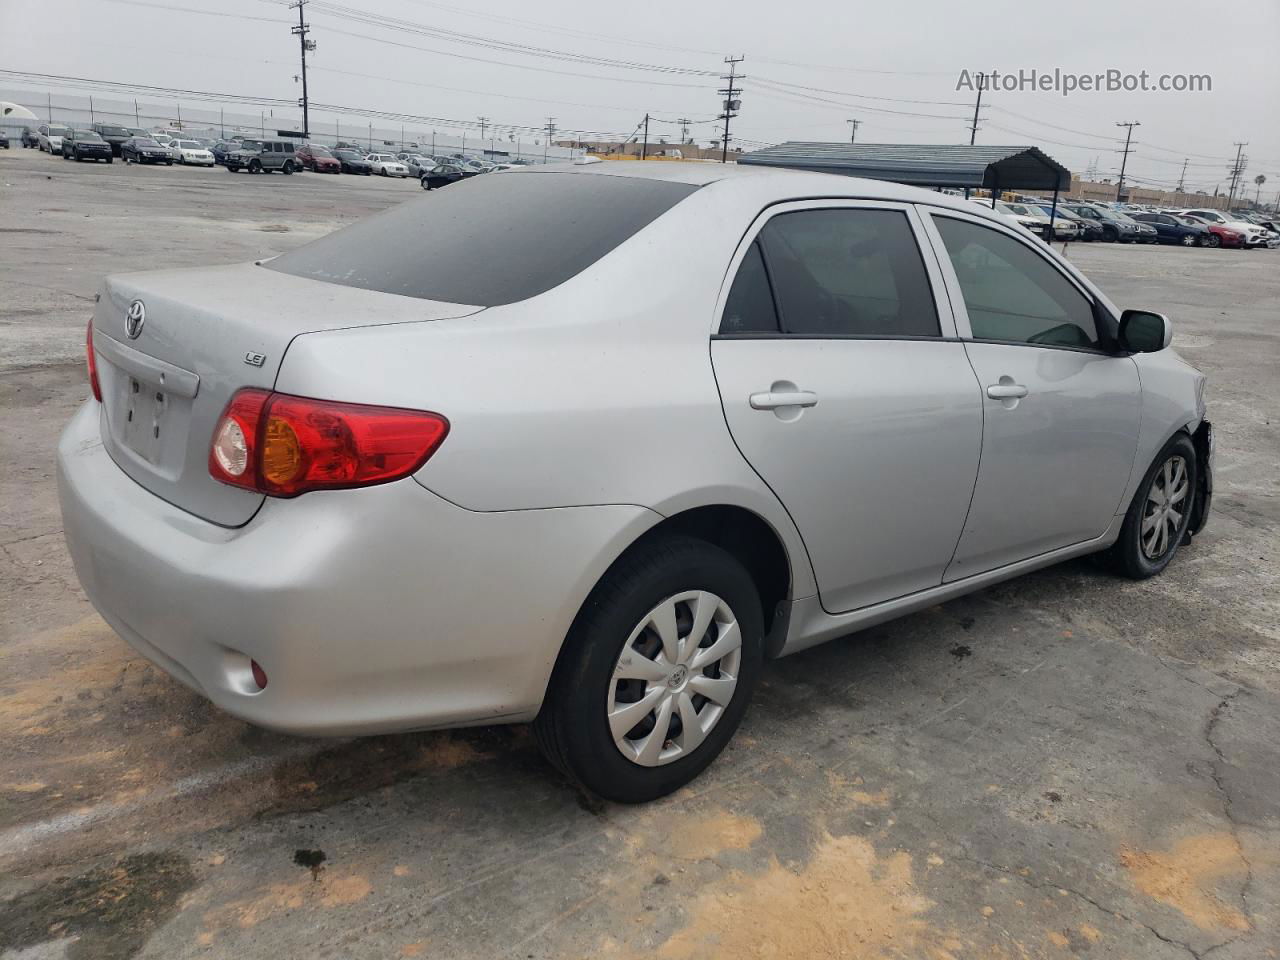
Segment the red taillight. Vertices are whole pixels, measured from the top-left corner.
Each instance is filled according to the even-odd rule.
[[[93,396],[98,402],[102,402],[102,394],[97,369],[95,352],[93,342],[93,325],[91,317],[88,324],[86,339],[87,367],[88,376]]]
[[[291,497],[313,490],[367,486],[402,478],[416,471],[437,449],[449,430],[449,422],[439,414],[404,409],[316,400],[248,388],[235,393],[214,431],[208,470],[216,480],[279,497]]]

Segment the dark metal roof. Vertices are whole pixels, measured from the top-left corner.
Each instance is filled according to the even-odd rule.
[[[743,155],[738,160],[739,164],[769,166],[840,174],[928,187],[984,187],[989,189],[1068,190],[1071,177],[1069,170],[1034,146],[991,146],[788,142]]]

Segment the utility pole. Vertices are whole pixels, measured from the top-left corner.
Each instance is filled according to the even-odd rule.
[[[722,75],[721,79],[727,81],[727,87],[718,91],[724,98],[723,103],[723,113],[716,119],[722,119],[724,123],[722,143],[722,163],[726,163],[728,146],[730,139],[729,131],[731,119],[737,115],[742,102],[736,96],[742,92],[741,88],[735,87],[735,79],[742,79],[736,75],[736,65],[744,61],[745,57],[725,57],[724,62],[730,64],[730,74]]]
[[[141,127],[139,110],[137,101],[135,98],[135,121],[136,125],[140,128]]]
[[[486,132],[489,125],[489,119],[484,116],[479,116],[478,118],[481,134],[480,138],[482,142],[484,141]]]
[[[89,110],[91,117],[91,126],[95,121],[93,99],[93,97],[89,95]]]
[[[554,136],[556,128],[554,117],[548,117],[545,129],[547,134],[546,140],[544,142],[544,152],[543,163],[547,163],[549,145],[551,140]]]
[[[309,106],[307,80],[307,67],[306,58],[308,50],[315,51],[316,43],[307,39],[310,28],[304,19],[304,8],[308,0],[296,0],[290,4],[290,8],[297,7],[299,16],[298,25],[291,28],[291,32],[299,37],[300,43],[302,98],[298,101],[303,111],[303,139],[309,139]]]
[[[647,149],[650,115],[646,112],[644,119],[644,130],[641,155],[640,159],[643,160],[647,159]]]
[[[979,114],[982,98],[982,94],[985,88],[985,74],[977,73],[977,95],[972,125],[971,128],[970,147],[975,144],[976,136],[976,132],[978,128]]]
[[[1122,163],[1117,190],[1117,202],[1125,202],[1123,193],[1126,167],[1128,155],[1133,152],[1130,145],[1131,141],[1132,129],[1142,124],[1134,120],[1133,122],[1118,122],[1114,125],[1126,127],[1127,131],[1125,145],[1122,158]]]
[[[1184,158],[1184,163],[1175,192],[1180,194],[1184,192],[1184,187],[1185,175],[1188,164],[1188,158]]]
[[[1230,189],[1226,209],[1230,210],[1239,179],[1242,174],[1247,163],[1247,159],[1243,156],[1242,151],[1244,146],[1249,144],[1246,142],[1236,142],[1237,150],[1236,158],[1230,172],[1232,176]]]
[[[851,138],[850,142],[852,143],[856,142],[856,131],[861,122],[859,119],[851,119],[847,121],[851,126]]]
[[[679,118],[677,122],[681,125],[681,144],[684,145],[689,143],[689,128],[692,122],[689,118]]]

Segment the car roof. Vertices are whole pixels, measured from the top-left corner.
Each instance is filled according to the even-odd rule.
[[[717,190],[736,190],[762,198],[766,203],[806,199],[860,199],[931,205],[986,217],[1006,225],[1006,219],[990,209],[989,202],[982,204],[936,191],[892,182],[836,174],[711,162],[623,161],[602,161],[584,164],[567,162],[520,167],[520,175],[566,174],[580,176],[612,176],[651,179],[700,186],[716,186]]]

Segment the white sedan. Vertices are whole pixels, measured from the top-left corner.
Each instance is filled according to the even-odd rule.
[[[393,155],[387,154],[371,153],[365,158],[372,166],[374,172],[384,176],[409,177],[410,172],[406,164]]]
[[[180,163],[190,165],[214,166],[215,159],[212,153],[199,142],[194,140],[174,140],[168,146],[171,152],[176,150],[177,154],[176,158]]]

